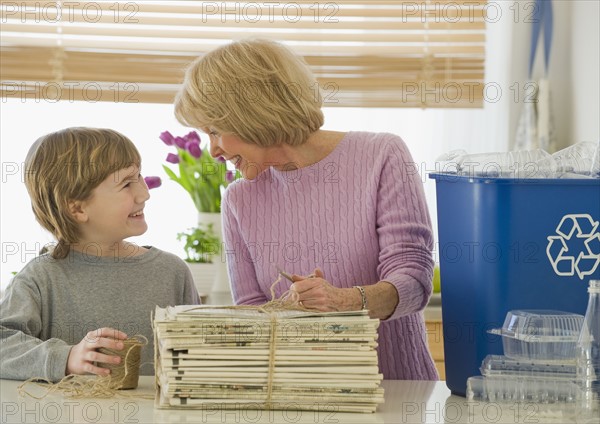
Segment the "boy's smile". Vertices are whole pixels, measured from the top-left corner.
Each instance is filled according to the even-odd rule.
[[[145,202],[149,199],[149,192],[137,166],[134,165],[111,174],[93,190],[91,196],[83,201],[74,202],[75,206],[74,214],[80,225],[82,237],[78,244],[81,248],[86,249],[86,245],[92,244],[101,250],[99,256],[113,255],[115,249],[122,245],[123,240],[129,237],[143,234],[147,229],[144,213]]]
[[[143,209],[142,209],[128,216],[133,219],[137,219],[141,218],[142,219],[144,218]]]

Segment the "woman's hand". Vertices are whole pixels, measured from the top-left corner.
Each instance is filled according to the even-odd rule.
[[[105,368],[97,367],[94,362],[110,363],[117,364],[122,360],[119,356],[108,355],[98,352],[97,349],[102,347],[110,349],[119,350],[123,349],[124,345],[121,341],[126,339],[127,335],[120,331],[110,328],[103,328],[91,331],[76,345],[72,347],[68,357],[67,363],[66,374],[82,374],[89,373],[102,376],[106,376],[110,374],[110,370]]]
[[[322,271],[318,267],[313,274],[306,276],[292,275],[293,283],[290,290],[297,292],[299,304],[306,308],[324,312],[335,311],[353,311],[362,309],[362,293],[354,287],[350,288],[337,288],[326,280]],[[370,318],[387,319],[392,315],[399,302],[398,292],[394,285],[386,281],[380,281],[376,283],[363,286],[367,300]]]
[[[362,301],[359,291],[353,288],[337,288],[330,284],[324,277],[322,270],[317,268],[312,275],[306,276],[292,275],[293,283],[290,290],[297,292],[299,304],[306,308],[324,312],[333,311],[339,311],[360,310],[362,305]]]

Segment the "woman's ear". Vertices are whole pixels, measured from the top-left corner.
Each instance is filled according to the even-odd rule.
[[[82,223],[87,222],[88,216],[85,210],[83,201],[76,200],[74,201],[70,201],[68,207],[71,214],[78,222]]]

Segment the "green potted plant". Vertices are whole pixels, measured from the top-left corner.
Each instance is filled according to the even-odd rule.
[[[199,224],[198,226],[190,228],[185,232],[177,233],[177,241],[184,241],[184,250],[186,254],[185,260],[190,263],[213,263],[213,256],[220,254],[220,239],[214,232],[212,224]]]
[[[190,228],[186,231],[177,234],[177,240],[184,242],[184,249],[186,256],[185,260],[190,268],[196,287],[200,295],[206,295],[211,292],[218,271],[215,257],[219,255],[221,248],[221,242],[219,237],[215,234],[212,224],[208,224],[200,223],[198,226]]]

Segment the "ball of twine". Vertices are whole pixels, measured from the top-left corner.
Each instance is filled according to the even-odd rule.
[[[121,357],[121,361],[117,364],[111,363],[103,363],[99,362],[98,366],[110,370],[110,375],[104,378],[109,388],[121,390],[128,389],[134,389],[138,387],[139,374],[141,359],[141,353],[142,347],[148,343],[147,339],[140,340],[141,336],[137,336],[123,341],[124,348],[120,350],[105,348],[99,348],[98,351],[104,354]]]
[[[142,347],[148,344],[147,338],[142,335],[137,335],[123,341],[125,347],[121,350],[99,348],[98,351],[106,354],[120,356],[121,360],[119,364],[97,363],[98,366],[110,369],[110,375],[103,377],[69,374],[55,384],[42,378],[34,377],[27,380],[18,387],[18,393],[23,397],[27,396],[36,399],[42,399],[55,392],[62,392],[66,397],[75,398],[109,398],[117,395],[119,390],[137,388],[138,384]],[[30,384],[42,389],[43,393],[39,394],[29,391]],[[139,397],[152,399],[154,396],[139,395]]]

